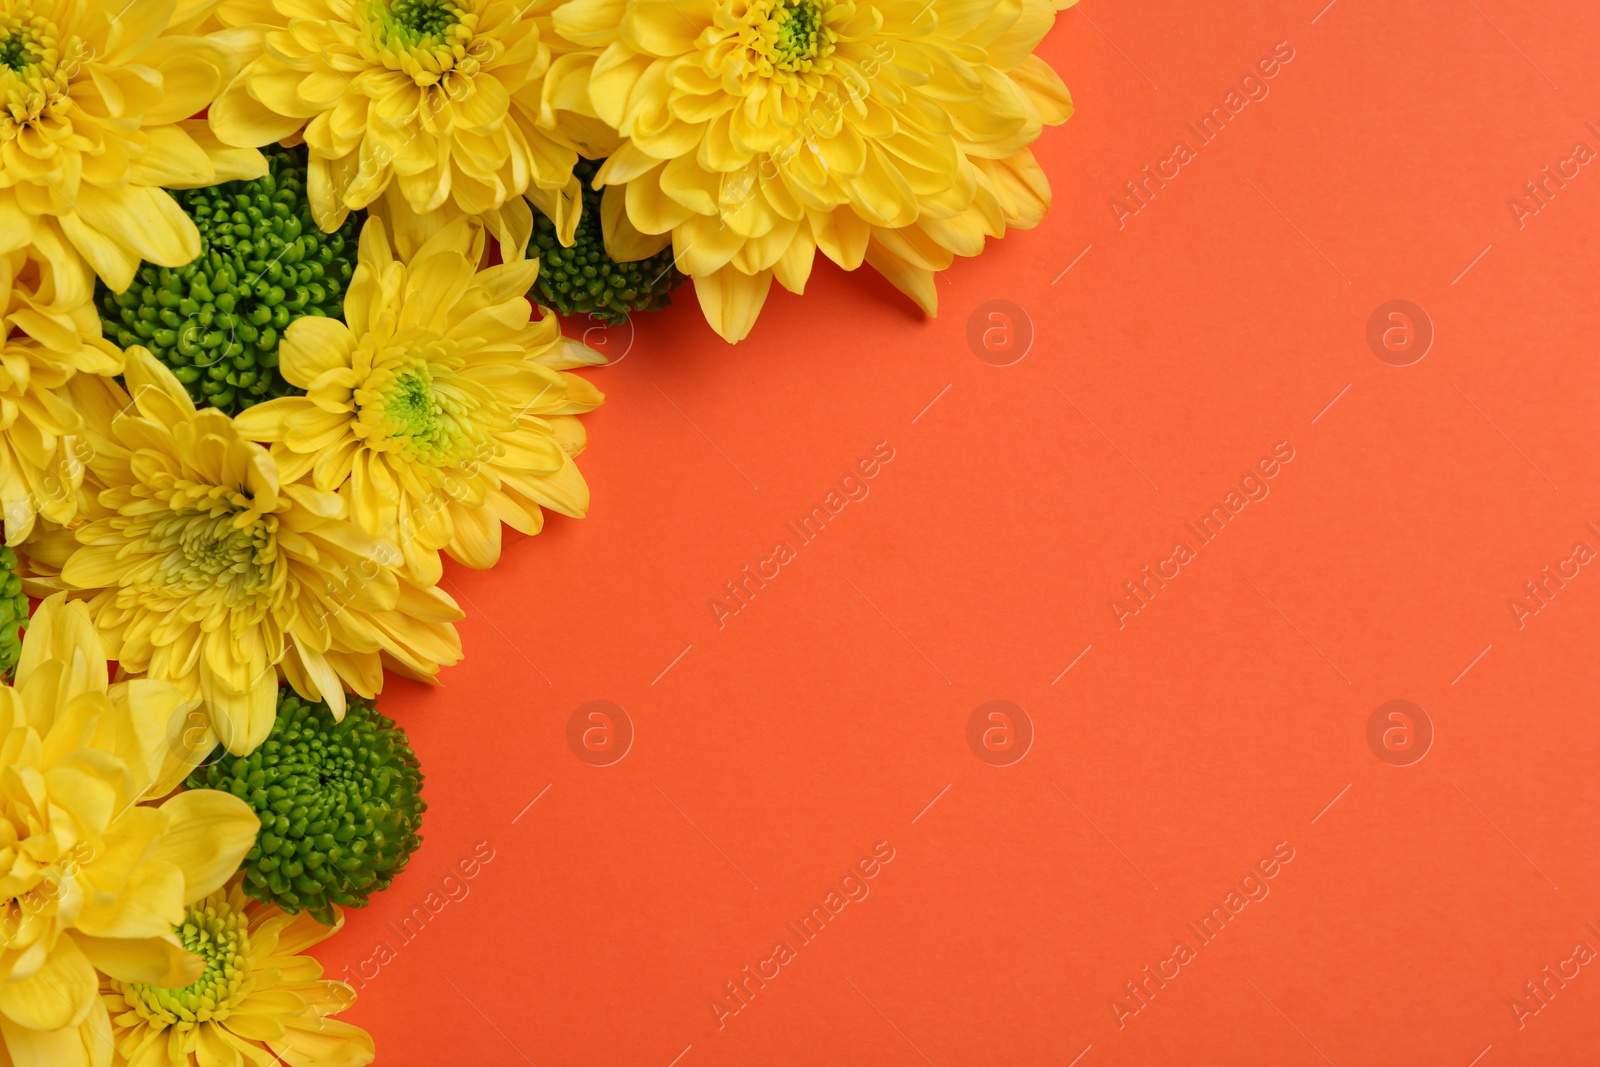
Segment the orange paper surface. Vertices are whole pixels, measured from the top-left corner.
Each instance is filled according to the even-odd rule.
[[[928,321],[879,277],[819,264],[804,300],[775,290],[749,341],[730,349],[707,330],[686,288],[669,311],[587,337],[616,363],[589,373],[609,399],[587,422],[591,516],[513,543],[492,573],[447,569],[446,588],[463,603],[466,659],[434,689],[393,680],[381,706],[409,730],[428,776],[425,844],[404,875],[320,951],[330,970],[360,986],[351,1020],[376,1032],[381,1065],[690,1066],[1196,1064],[1535,1065],[1600,1063],[1600,725],[1600,463],[1596,427],[1600,169],[1600,14],[1592,4],[1457,0],[1161,6],[1090,0],[1063,14],[1041,51],[1072,89],[1079,113],[1035,146],[1055,194],[1048,219],[939,278],[940,317]]]

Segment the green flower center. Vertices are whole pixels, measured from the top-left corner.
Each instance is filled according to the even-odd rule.
[[[463,45],[470,36],[470,27],[462,25],[464,13],[456,3],[445,0],[377,0],[367,5],[367,16],[382,44],[407,50],[454,43],[458,37]]]
[[[424,367],[398,374],[384,404],[385,412],[398,433],[411,438],[436,438],[446,429],[441,425],[442,407],[434,398],[431,376]]]
[[[776,35],[771,44],[771,54],[774,65],[787,70],[804,69],[805,65],[817,57],[826,41],[823,26],[823,9],[818,0],[781,0],[769,17]]]
[[[78,36],[61,33],[50,19],[33,12],[31,4],[11,2],[0,7],[0,142],[13,140],[22,128],[37,120],[66,99],[70,80],[92,59],[92,53]]]
[[[403,453],[410,462],[436,468],[457,466],[477,455],[486,458],[497,453],[480,422],[486,397],[471,383],[455,377],[461,362],[446,341],[426,334],[400,342],[397,353],[381,359],[355,396],[359,421],[358,432],[370,447]]]
[[[393,0],[388,9],[396,26],[414,35],[414,40],[441,35],[460,20],[461,10],[448,0]]]
[[[224,1019],[253,986],[251,946],[246,915],[229,907],[223,893],[217,893],[190,907],[177,933],[184,948],[204,959],[205,969],[200,978],[187,987],[169,989],[131,982],[123,987],[124,998],[135,1011],[150,1022],[168,1026],[183,1022],[202,1022]]]
[[[493,37],[473,38],[480,17],[470,4],[449,0],[368,0],[355,6],[359,20],[366,26],[363,50],[367,57],[411,78],[418,87],[438,88],[441,78],[453,69],[470,81],[491,60],[500,54],[502,45]],[[437,110],[466,98],[443,98],[426,94],[425,104]],[[456,93],[470,86],[456,86],[451,90]]]
[[[28,621],[27,597],[22,590],[17,556],[11,548],[0,546],[0,672],[10,678],[20,657],[21,647],[21,630],[26,628]]]
[[[54,26],[40,16],[21,17],[11,13],[0,13],[0,65],[19,73],[25,72],[42,63],[50,64],[60,55],[53,48],[47,49],[40,38],[52,38]]]

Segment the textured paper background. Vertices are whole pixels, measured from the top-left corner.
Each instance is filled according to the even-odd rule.
[[[1166,5],[1088,0],[1062,17],[1042,50],[1073,90],[1080,113],[1036,146],[1056,195],[1050,218],[941,278],[941,317],[927,322],[878,278],[819,267],[804,301],[776,292],[749,342],[730,350],[699,322],[687,291],[670,312],[589,340],[625,358],[593,375],[610,399],[588,422],[592,516],[511,546],[493,574],[450,571],[468,657],[436,690],[392,682],[383,706],[409,729],[429,775],[427,842],[404,876],[324,951],[331,970],[365,978],[354,1020],[377,1031],[382,1065],[708,1065],[1587,1064],[1600,1048],[1600,963],[1567,963],[1579,941],[1600,952],[1596,683],[1600,678],[1600,563],[1569,563],[1576,541],[1600,552],[1600,463],[1596,435],[1600,161],[1570,164],[1577,141],[1600,152],[1600,15],[1591,4],[1494,0]],[[1392,766],[1368,743],[1369,718],[1397,698],[1420,706],[1435,735],[1420,763]],[[969,719],[991,699],[1023,708],[1034,737],[1021,761],[995,767],[968,745]],[[569,741],[568,718],[592,699],[622,708],[634,737],[620,762],[594,766]],[[1373,311],[1398,298],[1420,306],[1435,336],[1421,362],[1368,345]],[[1209,545],[1187,530],[1282,441],[1294,455]],[[790,929],[882,841],[893,855],[809,944]],[[894,454],[809,544],[788,530],[878,446]],[[1277,46],[1294,54],[1210,144],[1190,130]],[[1277,847],[1294,855],[1208,944],[1189,929]],[[1183,540],[1196,555],[1119,628],[1113,601]],[[723,623],[710,605],[782,539],[796,554]],[[1194,156],[1141,206],[1123,188],[1166,162],[1181,139]],[[1161,989],[1145,977],[1182,940],[1195,954]],[[727,994],[746,966],[772,974],[742,1005]],[[1554,592],[1535,615],[1512,611],[1531,580]],[[1525,981],[1555,992],[1536,1015]],[[764,965],[783,940],[795,958]]]

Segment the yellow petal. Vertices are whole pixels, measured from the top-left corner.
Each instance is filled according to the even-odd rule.
[[[614,128],[621,128],[627,119],[629,98],[634,87],[650,68],[653,61],[651,57],[638,54],[617,40],[607,47],[595,64],[590,76],[590,96],[597,112],[604,121]]]
[[[582,212],[581,181],[574,175],[562,189],[554,190],[537,187],[529,188],[525,194],[526,198],[555,224],[558,240],[565,246],[570,247],[574,242],[576,230]]]
[[[625,10],[620,29],[620,39],[635,52],[662,57],[677,56],[691,49],[702,28],[685,9],[700,6],[691,3],[668,0],[634,0]]]
[[[355,1026],[332,1019],[322,1019],[313,1030],[307,1020],[290,1021],[291,1028],[282,1040],[268,1041],[269,1046],[291,1067],[365,1067],[373,1062],[375,1055],[374,1041],[370,1035]]]
[[[652,235],[645,234],[635,227],[627,215],[625,203],[626,192],[622,186],[608,186],[604,191],[601,203],[602,232],[606,250],[617,262],[629,262],[649,258],[672,243],[670,231]]]
[[[86,183],[80,186],[75,202],[78,216],[126,250],[157,265],[172,267],[186,265],[201,253],[199,233],[193,222],[167,193],[157,188],[126,186],[114,191],[101,189]]]
[[[1009,77],[1024,89],[1039,111],[1044,122],[1050,125],[1062,124],[1073,115],[1074,109],[1070,93],[1057,74],[1045,61],[1035,54],[1029,54],[1019,66],[1009,72]]]
[[[242,147],[258,147],[283,140],[298,131],[304,123],[304,119],[275,113],[251,94],[246,75],[240,75],[208,110],[208,121],[217,138],[224,144]]]
[[[78,930],[90,936],[110,938],[148,938],[166,936],[183,917],[183,872],[171,863],[146,860],[131,871],[121,892],[114,895],[103,894],[85,906],[78,919]]]
[[[218,180],[208,156],[176,125],[146,130],[147,149],[129,164],[129,178],[137,184],[158,186],[171,189],[215,184]]]
[[[186,391],[165,365],[156,360],[148,350],[140,346],[133,346],[126,350],[125,379],[130,397],[143,415],[166,426],[173,426],[193,416],[196,410]]]
[[[215,173],[214,183],[236,180],[253,180],[264,176],[269,172],[265,156],[258,149],[230,146],[222,143],[205,119],[187,119],[177,124],[207,156]],[[168,188],[183,188],[182,184]]]
[[[937,314],[937,293],[933,272],[913,264],[889,250],[875,238],[868,245],[866,261],[903,293],[912,298],[927,316],[932,317]]]
[[[244,1067],[245,1062],[243,1049],[248,1048],[255,1052],[253,1044],[233,1037],[222,1026],[202,1025],[194,1030],[195,1047],[193,1054],[198,1067]],[[265,1054],[252,1057],[252,1064],[264,1067]]]
[[[627,10],[627,0],[572,0],[557,8],[553,16],[554,25],[561,37],[576,44],[588,47],[603,47],[616,37],[617,30]]]
[[[60,217],[57,222],[62,234],[111,290],[120,294],[131,284],[139,264],[139,254],[126,249],[75,212]]]
[[[753,327],[769,291],[773,273],[769,270],[752,277],[730,267],[725,267],[711,275],[693,278],[695,290],[708,324],[727,342],[735,343],[747,337]]]
[[[236,871],[244,856],[254,844],[261,823],[248,804],[230,793],[208,789],[192,789],[178,794],[161,805],[160,810],[171,818],[171,825],[156,847],[152,858],[171,862],[184,874],[184,904],[191,904],[223,886]]]
[[[168,988],[178,988],[192,984],[204,974],[205,964],[200,957],[184,949],[175,936],[161,938],[127,939],[94,938],[74,932],[73,939],[89,960],[98,970],[119,981],[136,982]]]
[[[355,341],[348,326],[334,319],[307,315],[294,320],[286,329],[279,347],[280,369],[286,380],[301,388],[309,388],[318,376],[330,370],[348,367]]]
[[[784,288],[796,294],[803,294],[815,257],[816,246],[811,234],[809,223],[800,226],[779,259],[774,264],[775,277]]]
[[[36,1030],[53,1030],[76,1026],[88,1016],[98,991],[98,981],[90,962],[69,937],[58,940],[42,966],[27,978],[0,982],[0,1012],[7,1021]]]
[[[86,1037],[77,1029],[66,1028],[46,1031],[22,1027],[0,1014],[0,1032],[12,1067],[92,1067],[87,1044],[98,1041],[103,1048],[106,1040],[102,1037],[96,1037],[92,1030]],[[102,1026],[101,1034],[110,1028]]]

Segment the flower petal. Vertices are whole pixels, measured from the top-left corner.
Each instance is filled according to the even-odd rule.
[[[161,805],[160,810],[171,818],[171,826],[156,847],[153,858],[173,863],[184,875],[184,904],[190,904],[223,886],[235,872],[244,856],[254,844],[261,823],[247,803],[229,793],[208,789],[191,789],[178,794]]]
[[[88,959],[71,938],[61,938],[41,967],[26,978],[0,982],[0,1013],[6,1021],[35,1030],[57,1030],[68,1027],[75,1027],[88,1017],[98,992],[98,980]]]
[[[73,939],[96,969],[117,980],[142,983],[168,988],[176,988],[186,986],[198,980],[205,971],[205,963],[200,957],[184,949],[176,937],[132,939],[95,938],[75,932]]]

